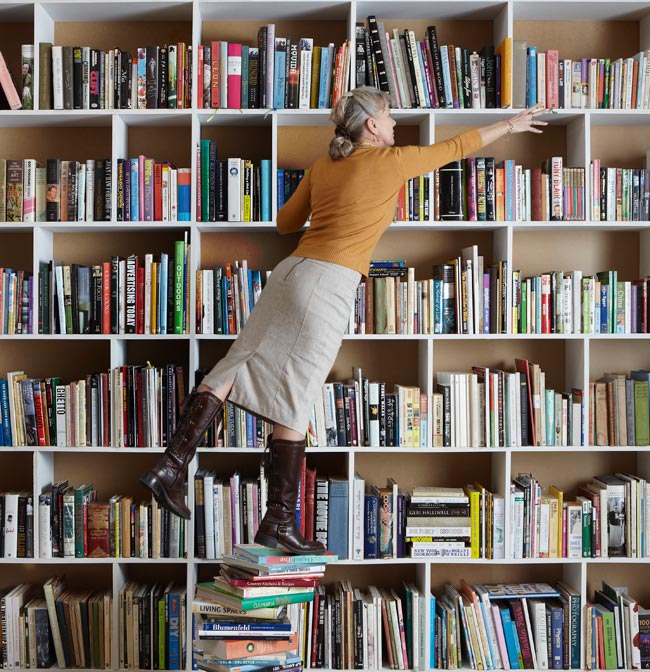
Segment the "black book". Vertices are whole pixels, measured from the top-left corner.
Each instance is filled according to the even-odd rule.
[[[480,51],[482,67],[482,72],[484,72],[485,96],[485,102],[486,108],[491,109],[496,108],[496,84],[495,61],[494,45],[486,45]]]
[[[78,196],[77,192],[78,188],[78,171],[79,163],[71,159],[68,163],[68,221],[78,221]]]
[[[91,47],[90,52],[89,81],[89,109],[99,109],[100,105],[100,51]]]
[[[83,75],[83,70],[82,47],[73,47],[73,62],[72,66],[73,72],[73,109],[82,109],[83,107],[82,97]]]
[[[104,221],[106,212],[107,205],[105,201],[106,161],[103,159],[97,159],[95,162],[94,185],[94,210],[93,217],[94,221]]]
[[[227,160],[217,160],[216,191],[216,221],[227,221],[228,197],[227,172]]]
[[[464,180],[462,162],[461,160],[451,162],[439,168],[439,182],[440,220],[453,220],[458,221],[465,219],[464,208],[464,200],[463,196],[464,188]]]
[[[216,212],[217,190],[216,182],[217,148],[216,142],[210,141],[209,148],[209,166],[208,183],[209,205],[208,221],[216,221]]]
[[[431,52],[434,72],[434,77],[439,107],[444,109],[446,106],[446,101],[444,91],[444,85],[442,71],[442,67],[439,49],[436,30],[435,26],[428,26],[426,32]]]
[[[383,91],[389,92],[388,79],[387,75],[385,57],[382,51],[379,36],[379,31],[376,17],[372,15],[367,18],[369,29],[371,46],[375,62],[377,74],[377,87]]]
[[[257,107],[262,109],[267,107],[266,85],[267,53],[267,47],[268,31],[267,26],[261,26],[258,31],[258,72],[257,74],[259,95],[255,97],[258,104]]]
[[[102,265],[95,265],[92,267],[91,288],[91,306],[90,329],[90,333],[101,333],[102,303]]]
[[[364,26],[363,22],[357,22],[355,28],[356,56],[356,74],[355,79],[357,87],[365,86],[367,83],[366,54],[365,26]]]
[[[259,108],[259,74],[260,50],[256,47],[249,47],[249,68],[248,91],[248,109],[255,109]]]
[[[127,164],[130,168],[130,162],[124,159],[117,159],[117,190],[116,213],[116,217],[117,221],[126,221],[126,205],[127,201],[126,196],[126,186],[127,182],[126,175],[126,170]]]
[[[485,157],[485,180],[486,202],[486,221],[495,221],[496,212],[495,207],[495,161],[494,157]]]
[[[74,101],[74,69],[73,46],[62,46],[62,67],[63,89],[63,109],[68,110],[73,109]]]
[[[528,393],[528,385],[525,375],[520,375],[520,388],[521,400],[520,404],[521,408],[521,433],[522,445],[532,446],[533,444],[532,429],[531,420],[529,416]]]
[[[125,334],[136,334],[136,321],[137,317],[136,312],[137,273],[137,265],[138,259],[136,255],[128,255],[126,262],[125,293]]]
[[[337,446],[348,446],[347,440],[344,403],[343,386],[341,382],[334,382],[333,384],[335,403],[337,435]]]
[[[104,193],[103,203],[104,207],[102,221],[110,221],[111,217],[111,200],[112,178],[112,160],[107,158],[104,162],[104,179],[103,183]]]
[[[81,625],[83,649],[83,654],[86,667],[91,667],[92,663],[90,645],[90,629],[88,607],[88,602],[84,599],[80,599],[79,602],[81,621]]]
[[[422,92],[419,91],[416,83],[417,81],[415,71],[418,56],[413,54],[410,41],[408,34],[408,30],[405,30],[403,35],[400,36],[400,40],[404,45],[406,56],[406,64],[408,71],[408,78],[412,83],[412,88],[409,87],[413,102],[411,107],[419,108],[421,105],[421,96]]]
[[[470,54],[469,49],[465,48],[461,48],[462,85],[464,102],[464,108],[472,109],[472,94],[471,77]]]
[[[46,166],[46,218],[48,222],[55,222],[59,221],[60,215],[60,194],[61,172],[61,159],[47,159]]]
[[[393,393],[386,394],[386,445],[393,447],[397,445],[396,421],[399,413],[397,395]]]
[[[118,288],[119,266],[120,257],[116,255],[112,255],[111,260],[111,271],[110,312],[111,334],[119,334]]]
[[[113,105],[114,109],[123,109],[124,105],[122,97],[121,77],[122,61],[122,51],[116,48],[113,53],[113,71],[114,75],[113,84]]]
[[[370,36],[370,31],[366,28],[364,28],[365,67],[366,77],[366,85],[376,87],[373,63],[374,63],[374,58]]]
[[[158,108],[167,108],[168,104],[168,96],[167,92],[168,88],[168,52],[167,47],[161,47],[159,54],[158,85]]]
[[[386,382],[379,382],[379,424],[380,442],[380,446],[386,446]]]
[[[564,59],[560,58],[558,60],[558,107],[563,109],[565,95],[564,91],[565,83],[565,64]],[[605,90],[609,90],[607,87]]]
[[[158,102],[159,64],[160,56],[160,48],[157,46],[146,46],[146,109],[156,109]]]
[[[173,333],[174,315],[174,284],[175,280],[174,267],[174,262],[170,259],[168,262],[168,270],[167,279],[168,283],[167,290],[167,333]]]
[[[27,514],[26,510],[27,504],[27,493],[20,493],[18,499],[17,531],[17,558],[24,558],[28,557],[26,554],[26,518]],[[27,444],[31,446],[36,444]]]
[[[71,295],[72,317],[72,333],[76,334],[80,334],[79,309],[79,287],[78,278],[79,264],[72,264],[70,268]]]
[[[133,73],[132,75],[133,56],[128,52],[126,52],[126,63],[124,63],[124,58],[123,56],[122,69],[122,100],[126,109],[132,109],[137,106],[137,102],[131,99],[132,81]]]
[[[443,398],[443,447],[451,447],[451,391],[449,385],[437,383],[436,391],[442,394]]]

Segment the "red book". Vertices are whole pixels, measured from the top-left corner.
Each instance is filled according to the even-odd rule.
[[[305,492],[306,470],[306,457],[303,457],[302,464],[300,486],[299,496],[300,518],[300,530],[304,537],[305,529]]]
[[[109,557],[110,553],[109,518],[109,510],[110,506],[108,503],[92,502],[87,503],[87,550],[86,557],[92,558],[103,557]]]
[[[162,221],[162,163],[154,163],[154,221]]]
[[[532,392],[531,379],[529,369],[529,364],[528,360],[520,359],[515,359],[516,370],[522,374],[526,378],[528,396],[529,416],[530,445],[535,446],[536,442],[534,418],[534,413],[532,397]],[[522,437],[523,440],[526,437]]]
[[[141,265],[138,260],[138,264],[136,270],[136,334],[144,334],[144,311],[145,271],[144,266]]]
[[[227,81],[228,109],[237,109],[241,108],[241,72],[242,44],[228,43]]]
[[[111,317],[110,313],[111,303],[111,262],[102,262],[102,317],[101,321],[102,329],[102,334],[111,334]]]
[[[287,578],[269,577],[270,579],[264,582],[264,587],[315,587],[319,585],[319,579],[301,578]],[[259,587],[259,581],[255,581],[244,579],[232,578],[226,574],[224,577],[230,585],[241,587]]]
[[[533,168],[531,171],[531,217],[533,221],[544,221],[544,215],[542,205],[542,172],[541,168]]]
[[[304,535],[306,539],[310,541],[314,540],[315,506],[315,495],[316,469],[307,468],[305,478],[305,500],[304,505],[305,531]]]
[[[524,607],[521,600],[510,600],[509,605],[516,628],[525,669],[534,669],[531,646],[529,641],[524,612]]]
[[[0,54],[0,85],[2,88],[11,109],[18,109],[22,108],[22,104],[1,51]]]
[[[541,275],[541,330],[543,334],[551,334],[550,317],[550,306],[551,284],[551,280],[550,275],[545,273]]]
[[[34,401],[36,422],[38,443],[39,446],[46,446],[45,429],[42,398],[40,387],[38,383],[34,387]]]
[[[313,607],[312,640],[311,638],[312,645],[311,652],[309,652],[311,663],[311,667],[313,670],[316,666],[317,660],[318,626],[319,619],[318,616],[319,612],[321,595],[317,589],[314,594]]]
[[[467,187],[467,203],[468,221],[478,221],[477,210],[477,178],[476,161],[475,157],[468,157],[465,159],[466,163]]]
[[[142,389],[143,385],[142,380],[142,374],[141,370],[137,370],[135,377],[136,393],[135,420],[137,428],[137,447],[144,448],[144,431],[143,422],[144,418],[143,397]]]

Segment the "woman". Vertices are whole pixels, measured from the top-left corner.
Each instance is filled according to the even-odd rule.
[[[373,249],[393,218],[398,192],[405,181],[468,155],[510,133],[541,132],[536,116],[545,110],[535,106],[503,121],[458,135],[452,139],[426,147],[393,147],[395,121],[391,118],[389,95],[371,87],[359,87],[342,96],[330,115],[337,129],[326,156],[316,160],[293,195],[277,214],[277,228],[281,234],[300,231],[311,213],[310,223],[294,252],[275,267],[246,325],[227,354],[207,375],[200,386],[191,393],[165,454],[141,479],[162,505],[186,519],[191,513],[184,503],[184,484],[188,467],[200,438],[227,400],[275,424],[269,444],[270,461],[267,510],[254,541],[274,549],[279,543],[292,553],[319,553],[325,550],[319,541],[306,541],[296,525],[295,512],[307,427],[314,404],[336,357],[349,319],[360,278],[367,273]]]

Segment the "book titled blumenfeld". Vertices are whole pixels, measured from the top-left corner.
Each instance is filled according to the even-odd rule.
[[[322,554],[296,555],[290,555],[280,549],[270,549],[264,546],[257,544],[240,544],[235,547],[233,554],[237,557],[243,558],[260,565],[299,565],[326,564],[338,561],[338,556],[329,552]]]

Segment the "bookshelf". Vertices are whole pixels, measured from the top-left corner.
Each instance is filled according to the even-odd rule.
[[[278,34],[307,34],[322,42],[353,40],[355,22],[375,13],[388,29],[409,27],[419,34],[435,23],[441,43],[463,44],[473,49],[511,37],[537,43],[540,49],[558,48],[565,57],[629,55],[650,47],[650,1],[593,1],[587,6],[578,0],[558,2],[535,0],[432,0],[287,0],[281,1],[141,0],[136,2],[15,0],[0,3],[0,45],[15,79],[21,43],[88,44],[132,50],[143,44],[182,40],[195,46],[217,38],[254,44],[259,24],[275,22]],[[0,265],[39,271],[39,262],[57,258],[69,263],[93,264],[111,255],[173,250],[173,243],[187,231],[191,245],[190,335],[144,336],[0,335],[0,374],[21,368],[34,377],[58,375],[65,381],[124,364],[173,362],[184,365],[190,389],[196,368],[210,366],[223,355],[235,337],[196,335],[194,325],[194,270],[246,258],[250,268],[270,269],[293,249],[299,236],[277,236],[273,223],[117,222],[114,197],[110,223],[0,223]],[[327,110],[203,110],[195,105],[189,110],[39,111],[39,63],[35,46],[35,111],[0,111],[0,145],[3,158],[112,158],[115,176],[117,159],[142,153],[192,168],[192,213],[196,212],[196,147],[201,139],[217,140],[221,157],[271,158],[272,169],[304,168],[326,150],[332,132]],[[472,364],[511,367],[515,356],[540,362],[556,389],[589,388],[589,382],[609,370],[648,368],[648,335],[505,335],[467,336],[346,336],[331,375],[332,380],[347,380],[354,364],[370,377],[432,391],[434,373],[439,370],[469,370]],[[650,273],[650,225],[646,222],[586,222],[397,222],[380,240],[374,258],[404,257],[420,278],[429,277],[431,266],[457,254],[460,248],[476,243],[488,262],[504,259],[527,275],[551,269],[581,268],[586,274],[612,267],[627,281]],[[585,446],[564,448],[397,449],[373,447],[309,449],[308,463],[324,473],[350,477],[358,470],[367,481],[381,484],[391,475],[405,492],[415,485],[461,485],[478,480],[503,497],[514,474],[531,471],[544,485],[555,483],[569,492],[595,474],[626,470],[650,479],[650,447]],[[505,560],[440,562],[409,559],[341,562],[328,570],[327,583],[348,577],[356,588],[376,584],[399,588],[403,579],[416,582],[426,595],[464,577],[476,581],[566,581],[582,593],[583,605],[603,578],[628,587],[641,604],[650,606],[646,559],[512,560],[508,543]],[[496,159],[513,158],[531,168],[550,155],[564,155],[567,165],[588,168],[593,157],[611,165],[642,168],[650,136],[650,110],[567,110],[551,115],[544,135],[510,135],[489,148]],[[36,503],[43,488],[57,478],[96,483],[101,500],[118,491],[145,498],[137,476],[150,464],[157,449],[48,447],[40,448],[0,448],[0,489],[31,490]],[[128,580],[186,582],[189,603],[195,582],[212,578],[215,562],[194,558],[193,525],[188,525],[186,559],[39,559],[38,520],[35,516],[35,559],[0,560],[0,588],[65,573],[72,588],[112,588],[115,625],[120,591]],[[426,144],[452,136],[462,130],[511,117],[513,110],[395,110],[397,144]],[[188,499],[193,502],[193,475],[199,467],[254,475],[262,450],[200,448],[189,472]],[[113,643],[114,669],[118,660],[116,636]],[[271,212],[278,210],[274,189]]]

